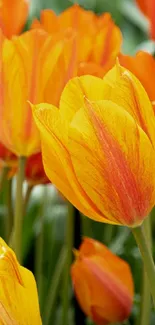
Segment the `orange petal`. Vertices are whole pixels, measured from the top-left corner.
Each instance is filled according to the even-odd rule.
[[[146,15],[150,22],[150,36],[154,41],[155,39],[155,14],[154,16],[155,8],[155,1],[153,0],[136,0],[137,3],[140,8],[144,14],[145,15]]]
[[[1,0],[0,5],[0,26],[2,30],[6,37],[10,38],[14,35],[15,35],[19,34],[22,30],[26,22],[28,16],[29,10],[29,0],[10,0]]]
[[[105,68],[107,64],[107,70],[112,67],[115,63],[116,58],[120,50],[122,42],[122,35],[120,29],[116,26],[112,20],[110,14],[106,14],[102,16],[102,18],[100,16],[100,20],[102,19],[102,23],[99,31],[96,36],[95,41],[93,45],[93,49],[91,57],[91,59]]]
[[[103,222],[110,222],[131,226],[135,226],[141,223],[151,209],[154,204],[155,194],[155,176],[151,166],[152,166],[155,154],[150,141],[147,136],[128,113],[120,107],[110,101],[90,102],[86,102],[86,106],[78,111],[73,118],[69,132],[69,142],[68,147],[76,176],[80,184],[88,196],[101,212],[103,216]]]
[[[140,81],[144,87],[151,101],[155,101],[155,92],[154,88],[155,80],[155,61],[152,55],[146,52],[140,51],[134,56],[135,57],[121,54],[119,56],[119,60],[121,65],[132,72]]]

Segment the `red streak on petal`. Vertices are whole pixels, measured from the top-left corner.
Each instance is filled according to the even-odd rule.
[[[101,171],[104,180],[106,177],[106,181],[115,191],[115,197],[113,194],[114,192],[109,190],[108,196],[113,200],[116,198],[116,206],[120,211],[120,220],[123,224],[132,225],[140,219],[141,220],[146,216],[148,205],[149,204],[153,188],[146,189],[146,191],[142,190],[131,170],[129,164],[124,155],[117,141],[115,140],[107,129],[107,128],[99,118],[93,109],[90,103],[87,101],[87,106],[89,113],[90,118],[96,134],[102,149],[106,158],[106,162],[104,161],[100,163]],[[138,143],[139,132],[137,127],[137,141]],[[137,152],[139,152],[138,145],[137,147]]]
[[[137,97],[136,96],[137,91],[136,90],[134,86],[134,82],[133,84],[132,79],[128,73],[129,72],[125,72],[123,75],[123,79],[125,80],[126,79],[130,85],[131,91],[132,89],[132,94],[134,102],[134,112],[136,109],[136,114],[139,121],[140,125],[144,131],[148,136],[151,143],[152,143],[151,139],[149,135],[149,131],[147,127],[145,119],[141,113],[141,110],[139,102]]]

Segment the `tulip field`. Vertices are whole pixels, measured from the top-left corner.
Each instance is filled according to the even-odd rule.
[[[155,0],[0,0],[0,7],[0,325],[155,325],[155,154]]]

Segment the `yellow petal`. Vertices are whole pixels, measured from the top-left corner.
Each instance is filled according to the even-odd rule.
[[[150,211],[154,204],[155,194],[155,177],[153,167],[155,154],[150,141],[147,136],[140,127],[136,124],[131,115],[122,108],[110,101],[106,101],[94,102],[86,101],[86,105],[77,112],[73,118],[69,132],[69,142],[68,146],[75,173],[80,184],[88,196],[101,212],[103,216],[106,216],[107,220],[115,223],[133,226],[140,224]]]
[[[138,123],[150,139],[155,148],[155,120],[153,108],[147,94],[145,90],[138,79],[130,72],[122,67],[118,64],[104,76],[104,83],[105,99],[111,100],[117,104],[117,103],[130,113],[133,117]]]
[[[34,117],[38,127],[40,131],[42,147],[43,162],[45,171],[48,177],[51,181],[67,199],[71,201],[80,211],[87,215],[91,218],[99,220],[103,220],[100,215],[100,211],[87,195],[80,185],[76,178],[68,150],[68,123],[62,116],[57,108],[51,105],[45,104],[41,104],[33,107]]]
[[[36,284],[34,278],[34,277],[30,271],[20,266],[13,251],[8,247],[4,241],[0,237],[0,312],[0,324],[16,325],[18,324],[23,325],[30,324],[34,325],[35,324],[42,324],[40,316]]]
[[[60,102],[60,113],[63,118],[68,121],[68,123],[71,121],[75,113],[78,109],[84,105],[85,96],[91,100],[99,100],[104,99],[104,95],[103,80],[94,76],[83,76],[81,77],[77,77],[69,81],[64,90],[61,97]]]

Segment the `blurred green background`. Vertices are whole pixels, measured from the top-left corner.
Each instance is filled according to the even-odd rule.
[[[35,273],[37,264],[42,260],[42,267],[36,276],[42,285],[39,289],[40,297],[41,312],[43,316],[48,313],[49,321],[47,325],[61,325],[61,311],[62,291],[61,289],[62,279],[57,286],[57,280],[58,272],[62,272],[64,268],[64,251],[62,251],[64,240],[66,221],[66,215],[67,209],[65,200],[59,195],[52,185],[48,186],[38,186],[33,190],[31,198],[28,205],[28,210],[25,216],[24,222],[23,243],[23,248],[24,264]],[[110,12],[114,20],[121,30],[123,34],[124,39],[122,51],[129,54],[133,54],[139,49],[144,49],[150,52],[154,53],[154,43],[148,39],[148,23],[136,7],[134,1],[128,0],[80,0],[75,3],[78,3],[86,9],[94,10],[97,13]],[[92,237],[101,241],[109,246],[112,250],[130,263],[134,277],[135,285],[135,301],[133,311],[129,321],[123,324],[136,325],[136,320],[139,317],[138,310],[140,303],[140,295],[141,269],[142,265],[138,250],[128,228],[117,227],[113,227],[105,225],[101,225],[82,216],[82,234]],[[74,1],[60,0],[32,0],[30,16],[27,24],[27,28],[35,16],[39,17],[40,10],[46,8],[50,8],[59,13],[74,3]],[[4,203],[5,197],[5,189],[1,195],[0,216],[0,221],[1,225],[0,230],[2,236],[3,234],[3,221],[5,214],[5,207]],[[71,300],[69,325],[75,325],[73,303],[73,294],[71,289],[70,292]],[[49,303],[53,289],[58,291],[57,299]],[[155,315],[152,311],[152,316],[151,325],[155,325]],[[38,248],[39,255],[35,253]],[[93,323],[88,320],[89,325]],[[58,268],[56,272],[56,265]],[[51,309],[51,303],[53,308]]]

